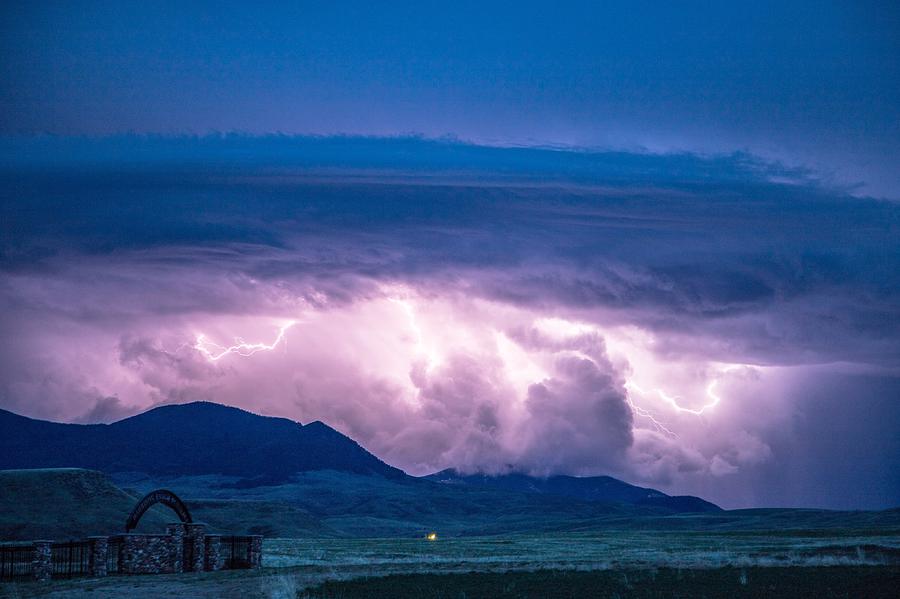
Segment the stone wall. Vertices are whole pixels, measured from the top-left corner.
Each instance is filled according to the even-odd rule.
[[[191,524],[185,524],[184,544],[186,549],[183,554],[186,560],[190,559],[190,563],[183,563],[183,571],[192,571],[197,572],[205,570],[206,544],[206,525],[193,523]]]
[[[226,566],[225,551],[221,535],[206,535],[206,525],[198,523],[175,523],[167,526],[166,534],[140,534],[128,533],[111,537],[101,536],[87,537],[91,547],[88,556],[88,570],[83,574],[90,576],[107,576],[110,539],[121,542],[116,569],[119,574],[145,574],[172,573],[221,570]],[[49,580],[52,575],[52,541],[34,541],[33,548],[32,572],[34,580]],[[243,537],[242,542],[249,542],[248,557],[251,569],[259,569],[262,563],[262,536]]]
[[[95,536],[87,538],[91,543],[91,548],[89,570],[91,576],[101,577],[107,575],[108,538],[104,536]]]
[[[261,568],[262,562],[262,536],[253,535],[255,536],[251,536],[249,560],[253,569],[257,569]]]
[[[185,525],[182,523],[173,523],[166,526],[167,533],[170,538],[169,554],[169,559],[171,567],[171,572],[179,573],[183,571],[183,558],[185,534]]]
[[[207,535],[205,539],[205,558],[204,569],[208,571],[217,571],[223,569],[225,562],[222,546],[222,535]]]
[[[170,535],[127,534],[123,536],[124,541],[122,549],[121,574],[170,573],[181,572],[180,556],[178,551],[181,547],[181,539],[176,539]]]
[[[34,541],[34,559],[32,563],[32,572],[35,580],[44,581],[50,579],[52,573],[51,556],[52,554],[51,549],[52,541]]]

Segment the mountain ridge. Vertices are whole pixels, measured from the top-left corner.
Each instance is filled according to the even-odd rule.
[[[153,474],[216,474],[252,477],[264,476],[274,480],[285,479],[298,472],[325,469],[398,478],[407,476],[402,471],[383,462],[360,446],[357,442],[317,420],[306,425],[286,419],[257,415],[247,411],[211,402],[164,405],[110,424],[65,424],[32,419],[0,409],[0,469],[75,467],[99,470],[107,473],[132,471]]]
[[[491,490],[561,498],[599,504],[627,504],[679,513],[717,511],[721,508],[704,500],[689,496],[673,497],[654,489],[638,487],[608,476],[580,477],[561,475],[539,478],[517,473],[494,477],[486,475],[461,475],[451,468],[425,477],[413,477],[385,463],[353,440],[318,420],[305,425],[285,418],[258,415],[236,407],[209,402],[162,405],[110,424],[64,424],[32,419],[0,409],[0,469],[57,468],[84,468],[109,473],[137,472],[155,476],[180,476],[217,475],[235,477],[239,480],[226,484],[236,489],[282,485],[301,472],[330,471],[388,478],[399,482],[416,480],[455,485],[473,490]]]
[[[447,469],[424,477],[437,483],[481,487],[488,487],[521,492],[569,497],[583,501],[606,503],[628,503],[637,505],[661,507],[680,512],[705,512],[722,511],[720,507],[701,498],[687,495],[681,496],[671,496],[654,489],[635,486],[610,476],[578,477],[565,475],[556,475],[545,477],[536,477],[518,472],[497,475],[475,474],[462,474],[454,469]]]

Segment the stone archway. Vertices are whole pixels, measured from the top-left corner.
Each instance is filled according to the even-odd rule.
[[[125,523],[125,531],[130,532],[137,526],[142,516],[149,508],[158,503],[165,505],[172,509],[178,516],[183,524],[192,523],[192,518],[184,502],[171,491],[164,489],[157,489],[144,496],[135,506]]]

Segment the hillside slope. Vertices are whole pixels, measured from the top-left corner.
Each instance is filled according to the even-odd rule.
[[[235,478],[216,475],[151,479],[144,476],[119,481],[120,489],[102,472],[71,469],[0,471],[0,540],[63,539],[122,532],[125,518],[141,494],[161,486],[174,490],[186,503],[195,521],[206,522],[214,533],[262,534],[268,537],[421,537],[426,531],[437,530],[442,536],[580,531],[653,530],[732,531],[776,531],[784,536],[803,529],[860,529],[895,535],[900,528],[900,509],[877,512],[832,512],[824,510],[781,509],[683,513],[643,505],[590,502],[549,494],[526,493],[492,488],[447,485],[409,477],[398,479],[331,471],[309,471],[278,485],[234,486]],[[176,517],[167,507],[155,506],[144,516],[136,532],[159,532]]]
[[[669,511],[681,513],[722,511],[718,506],[702,499],[691,496],[671,496],[654,489],[635,486],[609,476],[579,477],[558,475],[545,478],[534,477],[519,473],[493,476],[481,474],[462,475],[451,468],[425,477],[429,480],[449,485],[468,487],[485,487],[527,493],[568,497],[583,501],[605,503],[622,503],[662,508]]]
[[[61,540],[96,535],[123,533],[126,518],[138,500],[148,489],[129,491],[116,486],[103,472],[79,469],[0,470],[0,541],[46,539]],[[290,537],[335,536],[336,532],[300,507],[277,502],[260,500],[233,501],[221,500],[196,500],[183,497],[194,521],[206,523],[210,532]],[[158,505],[151,508],[142,518],[135,533],[162,533],[167,523],[178,521],[176,515],[166,507]]]
[[[39,470],[0,470],[0,540],[65,539],[94,534],[110,534],[124,532],[124,523],[138,498],[113,485],[104,474],[94,471],[75,469],[43,469]],[[155,507],[144,515],[136,532],[163,531],[166,523],[178,519],[170,512],[166,513],[165,508]]]

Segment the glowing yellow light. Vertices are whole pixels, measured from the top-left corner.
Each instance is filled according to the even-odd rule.
[[[431,532],[426,535],[426,539],[429,541],[436,541],[438,537],[436,532]]]

